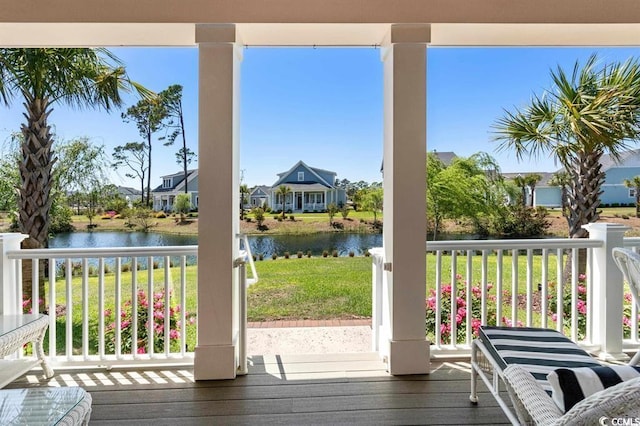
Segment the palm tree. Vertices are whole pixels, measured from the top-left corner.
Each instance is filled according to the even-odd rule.
[[[0,99],[8,106],[14,96],[22,97],[25,108],[26,123],[22,124],[21,130],[23,137],[21,148],[19,202],[19,230],[29,236],[22,244],[23,248],[47,248],[50,220],[49,216],[52,203],[51,193],[53,181],[52,168],[56,160],[53,149],[54,136],[50,131],[49,116],[55,104],[64,104],[76,108],[92,108],[108,110],[123,105],[122,92],[134,88],[141,94],[148,96],[152,93],[129,79],[123,66],[115,56],[105,49],[73,48],[58,49],[54,48],[20,49],[0,48]],[[31,274],[24,274],[26,279]]]
[[[625,179],[624,182],[625,186],[630,188],[634,188],[635,192],[636,215],[637,218],[640,218],[640,176],[636,176],[631,179]]]
[[[629,149],[629,142],[640,135],[640,66],[636,60],[606,65],[598,68],[597,59],[593,54],[582,67],[578,61],[569,75],[560,68],[550,71],[554,87],[540,96],[534,96],[530,105],[521,110],[517,109],[513,112],[505,111],[505,115],[495,123],[496,139],[500,144],[498,150],[514,150],[518,159],[528,156],[552,155],[561,163],[570,175],[568,196],[569,206],[569,236],[574,237],[584,237],[588,234],[581,226],[598,220],[601,189],[605,176],[600,163],[601,157],[607,152],[615,159],[619,159],[622,152]]]
[[[0,98],[8,105],[14,95],[22,95],[26,110],[25,114],[26,120],[21,129],[24,138],[21,145],[22,159],[19,166],[21,179],[19,210],[19,230],[29,235],[24,247],[46,247],[48,239],[49,215],[51,204],[52,167],[56,160],[53,151],[53,135],[50,130],[48,119],[56,102],[78,108],[93,108],[109,110],[122,105],[122,92],[133,88],[146,95],[151,92],[130,80],[118,59],[106,49],[73,48],[63,49],[48,48],[28,49],[15,49],[1,48],[0,53]]]
[[[282,204],[282,217],[284,220],[285,214],[285,206],[286,196],[290,193],[292,192],[290,187],[289,187],[285,185],[280,185],[276,191],[276,194],[278,194],[281,196]]]
[[[526,178],[520,175],[518,175],[513,179],[514,183],[517,187],[521,189],[521,201],[523,206],[526,206],[527,193],[526,191],[527,183]]]
[[[530,189],[531,198],[530,199],[530,207],[534,207],[534,201],[535,189],[538,182],[542,180],[542,176],[536,173],[533,173],[526,175],[524,179],[526,184]]]
[[[554,174],[549,181],[549,186],[559,186],[561,189],[561,204],[562,214],[568,221],[569,215],[568,187],[569,188],[571,179],[569,175],[566,171],[559,171]]]
[[[242,184],[241,186],[240,184],[240,220],[244,220],[244,210],[245,198],[245,194],[248,194],[249,192],[248,186],[246,184]]]

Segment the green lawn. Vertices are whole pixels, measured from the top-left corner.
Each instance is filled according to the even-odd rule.
[[[366,257],[308,258],[303,257],[270,261],[257,262],[256,265],[260,281],[248,289],[248,321],[262,321],[284,319],[322,319],[339,318],[343,319],[371,317],[371,259]]]

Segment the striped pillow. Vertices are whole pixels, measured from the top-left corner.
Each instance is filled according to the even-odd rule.
[[[584,367],[570,369],[566,368],[560,368],[555,370],[548,374],[547,379],[551,385],[552,391],[552,397],[554,401],[563,412],[567,412],[577,403],[586,397],[627,380],[640,377],[640,367],[625,365],[614,365],[610,366]]]

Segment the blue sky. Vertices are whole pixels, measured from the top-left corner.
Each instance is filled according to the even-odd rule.
[[[300,159],[312,166],[335,171],[340,179],[381,181],[379,170],[382,157],[382,67],[379,50],[371,48],[349,49],[248,48],[244,50],[241,86],[241,166],[245,183],[250,186],[275,182],[277,173],[288,170]],[[447,48],[429,47],[427,60],[428,76],[427,149],[453,152],[463,157],[483,150],[495,157],[505,172],[553,171],[558,168],[550,157],[517,164],[512,153],[495,153],[496,144],[492,142],[491,126],[502,114],[503,109],[526,105],[533,93],[540,93],[551,84],[549,70],[559,65],[569,69],[577,59],[583,60],[596,50],[603,61],[624,60],[634,55],[640,56],[640,49],[622,48],[598,49],[582,48]],[[173,84],[184,85],[184,102],[187,142],[197,152],[197,48],[118,48],[112,50],[126,65],[131,78],[158,92]],[[77,111],[58,104],[49,118],[59,139],[68,140],[78,137],[88,137],[94,144],[103,145],[109,154],[117,145],[140,140],[134,124],[123,123],[119,112]],[[181,170],[174,157],[177,147],[165,147],[159,141],[153,147],[152,188],[161,183],[159,176]],[[0,107],[0,141],[5,141],[10,133],[19,129],[22,118],[22,103],[17,99],[11,109]],[[126,178],[123,170],[112,175],[114,183],[137,187],[139,183]],[[128,106],[137,100],[131,95]]]

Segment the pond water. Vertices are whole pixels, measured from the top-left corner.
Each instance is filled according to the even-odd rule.
[[[270,258],[275,253],[281,257],[287,251],[294,257],[299,250],[305,254],[310,250],[315,257],[321,255],[326,250],[331,254],[335,249],[340,256],[347,256],[351,251],[356,255],[362,255],[369,249],[382,246],[382,234],[321,233],[308,235],[252,235],[248,236],[252,252],[257,256],[261,254],[266,258]],[[74,232],[57,235],[50,240],[50,247],[55,248],[111,247],[152,246],[167,246],[198,245],[197,236],[191,235],[180,235],[156,233],[126,232]],[[437,240],[477,239],[477,236],[469,234],[440,234]]]
[[[382,234],[363,234],[328,233],[324,234],[304,235],[252,235],[248,237],[252,252],[256,255],[262,254],[265,258],[269,258],[275,253],[281,257],[286,250],[293,256],[299,251],[306,253],[310,250],[314,256],[320,256],[324,250],[331,252],[337,249],[339,256],[346,256],[352,251],[357,255],[363,255],[366,250],[382,246]],[[49,244],[51,248],[117,247],[146,246],[197,245],[197,236],[131,232],[76,232],[72,233],[60,234],[51,239]]]

